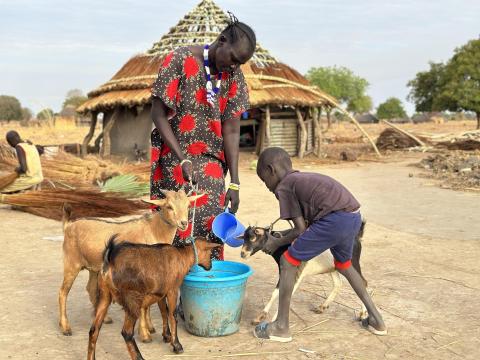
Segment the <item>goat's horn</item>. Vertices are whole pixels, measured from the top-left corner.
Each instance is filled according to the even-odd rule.
[[[239,235],[235,237],[235,239],[240,240],[244,240],[244,235],[242,234],[243,235]]]
[[[166,197],[167,193],[169,190],[163,189],[158,189],[158,192],[164,196]]]

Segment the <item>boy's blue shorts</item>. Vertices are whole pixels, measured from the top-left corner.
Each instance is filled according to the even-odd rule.
[[[343,211],[337,211],[326,215],[313,223],[294,241],[285,254],[286,259],[294,265],[298,266],[301,261],[307,261],[329,249],[334,257],[336,268],[345,269],[349,267],[351,263],[354,241],[360,230],[362,221],[360,212],[355,212],[351,213]]]

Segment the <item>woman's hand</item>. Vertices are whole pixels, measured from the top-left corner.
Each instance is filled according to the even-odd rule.
[[[239,205],[240,200],[239,199],[239,190],[228,189],[228,190],[225,197],[225,206],[226,208],[230,202],[230,210],[229,210],[233,215],[237,212]]]
[[[197,183],[197,179],[196,175],[193,170],[193,165],[191,161],[187,160],[188,161],[183,161],[183,163],[181,166],[182,170],[182,174],[185,181],[194,183],[195,184]]]

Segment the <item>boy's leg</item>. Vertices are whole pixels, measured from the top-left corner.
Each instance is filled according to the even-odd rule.
[[[291,337],[289,327],[289,312],[291,299],[299,263],[295,265],[288,261],[285,255],[287,252],[281,257],[280,264],[279,300],[278,314],[277,319],[270,323],[262,323],[256,326],[253,334],[258,338],[268,339],[287,342],[287,341],[291,341]]]
[[[361,322],[365,326],[371,325],[369,326],[373,327],[380,334],[386,333],[386,327],[382,317],[375,306],[372,299],[368,293],[366,289],[364,279],[360,275],[355,269],[351,264],[349,267],[343,268],[337,266],[337,270],[348,280],[350,284],[353,289],[365,306],[367,308],[369,316]]]

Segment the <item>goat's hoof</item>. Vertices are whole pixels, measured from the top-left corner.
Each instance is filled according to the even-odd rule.
[[[156,329],[152,326],[152,327],[148,329],[150,333],[156,333]]]
[[[263,312],[260,314],[255,318],[251,321],[252,326],[253,325],[257,325],[261,323],[262,321],[266,320],[267,316],[267,313]]]
[[[169,335],[163,335],[163,341],[166,343],[170,343],[171,341],[171,336]]]
[[[152,342],[152,338],[150,336],[148,337],[141,337],[141,341],[144,343],[150,343]]]
[[[63,330],[62,332],[64,336],[72,336],[72,330],[70,329],[65,329],[67,330]]]
[[[175,344],[174,343],[173,348],[174,353],[179,354],[183,353],[184,352],[183,348],[181,344]]]
[[[363,311],[360,311],[358,317],[357,316],[357,321],[361,321],[367,318],[368,318],[368,311],[364,310],[366,311],[361,310]]]
[[[104,324],[112,324],[113,322],[112,318],[108,316],[106,316],[103,321]]]

